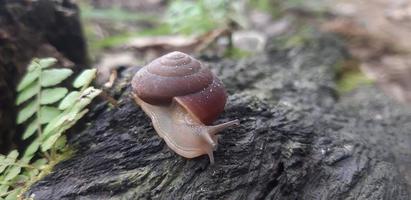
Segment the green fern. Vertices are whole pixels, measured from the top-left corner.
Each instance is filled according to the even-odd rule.
[[[73,87],[79,89],[71,92],[67,88],[57,86],[69,77],[73,72],[69,69],[49,69],[58,61],[53,58],[45,58],[43,59],[34,59],[27,68],[27,72],[19,84],[17,88],[18,93],[16,103],[21,108],[17,116],[17,124],[25,124],[26,129],[22,135],[23,141],[29,138],[33,140],[28,146],[24,153],[19,157],[19,153],[15,150],[11,152],[6,156],[0,154],[0,200],[16,199],[18,195],[22,193],[28,185],[41,177],[58,161],[66,146],[66,137],[62,134],[73,125],[88,112],[87,106],[95,97],[101,93],[101,90],[93,88],[90,84],[97,74],[95,69],[86,70],[77,77],[73,83]],[[31,161],[36,154],[42,158]]]

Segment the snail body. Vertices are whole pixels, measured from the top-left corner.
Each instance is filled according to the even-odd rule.
[[[238,119],[214,126],[210,125],[219,115],[224,109],[227,96],[224,88],[220,80],[213,75],[211,71],[189,55],[179,52],[173,52],[156,59],[146,66],[137,72],[132,81],[133,95],[135,101],[151,119],[154,127],[159,136],[164,139],[167,145],[178,154],[187,158],[192,158],[206,154],[209,156],[211,164],[214,162],[213,151],[216,147],[218,142],[217,133],[231,126],[239,124]]]

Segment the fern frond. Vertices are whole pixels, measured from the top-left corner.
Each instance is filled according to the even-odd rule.
[[[17,117],[17,124],[26,124],[26,128],[22,136],[24,140],[37,135],[27,148],[19,160],[19,154],[15,149],[6,156],[0,154],[0,200],[6,199],[16,199],[18,195],[26,190],[28,184],[34,182],[43,172],[42,171],[49,162],[56,158],[56,152],[61,151],[66,147],[66,138],[64,132],[73,126],[81,118],[89,111],[86,108],[96,96],[100,94],[101,90],[89,86],[97,74],[95,69],[86,70],[77,77],[73,83],[73,87],[78,88],[78,91],[70,91],[66,88],[57,86],[69,77],[74,72],[69,69],[56,69],[50,68],[58,61],[54,58],[46,58],[42,59],[33,59],[29,65],[26,74],[22,79],[17,88],[17,93],[16,105],[21,107]],[[40,149],[45,157],[32,162],[32,159]]]

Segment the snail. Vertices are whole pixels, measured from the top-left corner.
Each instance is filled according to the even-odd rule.
[[[214,163],[213,151],[215,150],[218,142],[217,133],[229,127],[240,124],[238,120],[234,120],[224,123],[216,125],[210,125],[219,115],[224,109],[227,97],[225,89],[222,83],[210,70],[197,60],[190,56],[184,53],[175,51],[158,58],[142,68],[135,74],[132,80],[132,94],[135,101],[150,118],[157,133],[173,151],[182,156],[188,158],[192,158],[207,154],[212,164]]]

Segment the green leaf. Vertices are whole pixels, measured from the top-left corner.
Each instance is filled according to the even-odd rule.
[[[40,103],[43,104],[49,104],[54,103],[61,99],[66,95],[68,91],[66,88],[62,87],[55,87],[57,88],[52,88],[43,90],[41,93]]]
[[[29,145],[25,151],[24,156],[24,157],[28,157],[34,155],[36,153],[40,146],[40,139],[38,138],[36,139]]]
[[[38,127],[38,119],[36,119],[32,121],[26,128],[24,133],[23,134],[22,139],[24,140],[28,138],[33,135],[36,131]]]
[[[34,58],[34,60],[33,58],[31,62],[28,66],[27,69],[29,72],[33,71],[37,69],[40,69],[39,59],[38,58]]]
[[[17,150],[14,150],[10,152],[7,156],[7,161],[13,163],[15,162],[19,154]]]
[[[73,73],[73,71],[69,69],[51,69],[47,70],[44,70],[41,75],[41,86],[45,87],[50,86],[52,86],[60,83],[67,78]]]
[[[24,77],[21,80],[17,87],[17,91],[20,91],[24,89],[28,86],[38,78],[42,70],[38,69],[33,71],[28,71]]]
[[[6,200],[17,200],[18,198],[19,193],[20,195],[21,188],[18,188],[14,189],[10,194],[9,193],[5,199]]]
[[[15,183],[19,184],[23,184],[29,180],[29,177],[24,175],[17,175],[15,179]]]
[[[46,106],[44,106],[40,108],[40,123],[43,124],[47,123],[54,119],[55,118],[59,115],[60,115],[60,110],[54,107]]]
[[[6,181],[8,181],[14,178],[20,173],[21,169],[21,167],[19,166],[12,166],[7,172],[7,173],[4,179]]]
[[[38,62],[41,67],[41,68],[45,69],[43,68],[47,68],[51,66],[52,66],[57,63],[57,59],[50,57],[48,58],[43,58],[38,61]]]
[[[95,77],[96,75],[97,70],[95,69],[87,69],[89,70],[84,70],[75,80],[73,83],[73,85],[75,88],[79,88],[83,86],[88,86]]]
[[[79,101],[75,104],[74,108],[78,108],[80,110],[82,109],[91,103],[92,100],[102,92],[100,89],[96,89],[93,87],[87,87],[82,93]]]
[[[41,150],[44,152],[50,149],[55,143],[58,139],[60,137],[61,133],[53,135],[52,135],[45,140],[41,145]]]
[[[24,89],[24,90],[19,92],[16,101],[16,105],[20,105],[22,103],[26,101],[32,97],[36,95],[39,89],[37,83],[32,83],[32,84]]]
[[[9,185],[3,184],[5,185],[0,185],[0,194],[3,194],[7,192],[9,188]]]
[[[67,141],[67,137],[64,135],[63,135],[59,138],[58,139],[55,144],[56,149],[61,150],[66,146]]]
[[[57,117],[48,123],[44,129],[42,137],[42,141],[43,140],[47,139],[50,135],[54,134],[56,129],[63,125],[66,120],[67,122],[68,117],[69,117],[66,112],[65,114],[64,112]]]
[[[29,164],[31,160],[33,157],[34,156],[29,156],[23,155],[23,157],[17,162],[20,164],[25,165]]]
[[[88,109],[83,109],[80,113],[72,114],[69,113],[59,120],[64,119],[62,123],[58,126],[58,130],[56,126],[53,130],[51,130],[46,134],[43,135],[43,141],[41,147],[42,151],[44,152],[50,149],[54,144],[61,134],[65,131],[70,128],[81,118],[88,112]]]
[[[6,158],[4,155],[0,155],[0,174],[5,170],[8,165],[5,161],[6,159]],[[1,181],[1,177],[0,179]],[[1,191],[0,193],[1,195]]]
[[[24,122],[28,119],[36,112],[37,104],[37,100],[34,100],[27,105],[18,113],[17,118],[17,124],[20,124]]]
[[[3,161],[0,163],[0,175],[8,166],[8,164]]]
[[[37,169],[44,169],[47,163],[48,163],[47,159],[42,158],[44,159],[39,159],[35,161],[35,162],[31,165]]]
[[[73,91],[69,93],[60,103],[58,108],[61,110],[64,110],[73,105],[74,105],[74,104],[79,98],[81,94],[79,94],[81,93],[77,91]]]
[[[27,170],[23,173],[30,177],[33,177],[37,175],[37,173],[38,175],[40,171],[37,169],[29,169]]]

